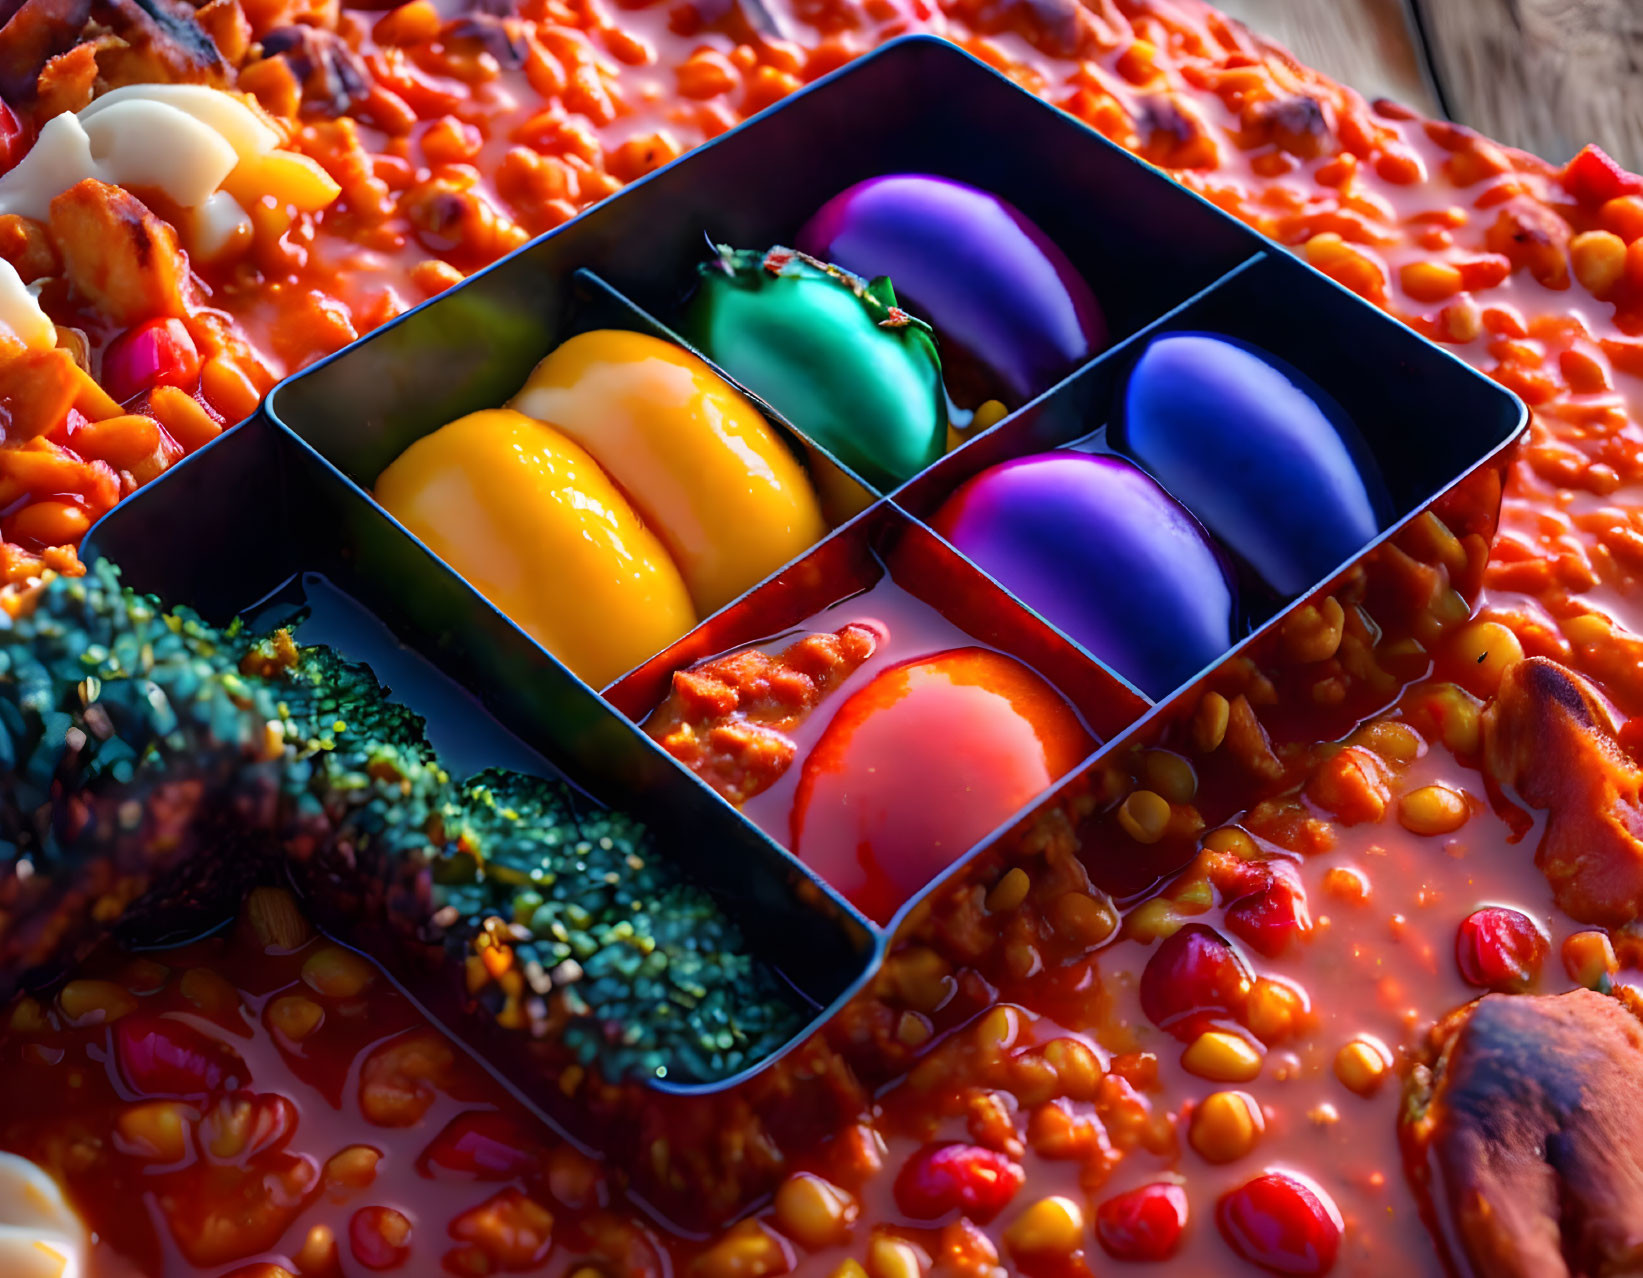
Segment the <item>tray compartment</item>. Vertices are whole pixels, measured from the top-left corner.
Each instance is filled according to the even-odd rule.
[[[1386,480],[1393,501],[1393,518],[1378,536],[1296,600],[1275,599],[1240,566],[1240,622],[1245,635],[1282,618],[1427,509],[1436,498],[1497,456],[1523,430],[1525,412],[1514,396],[1316,272],[1284,254],[1264,254],[1238,268],[1159,321],[1103,355],[1049,393],[936,463],[897,494],[896,501],[920,520],[929,520],[961,483],[1002,460],[1060,448],[1111,454],[1106,437],[1128,370],[1153,338],[1176,331],[1205,331],[1244,339],[1296,366],[1332,395],[1356,424]]]

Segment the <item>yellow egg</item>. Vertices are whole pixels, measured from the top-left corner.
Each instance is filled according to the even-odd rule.
[[[701,360],[673,343],[633,331],[601,330],[580,334],[563,344],[540,363],[509,406],[558,428],[588,451],[613,478],[665,544],[680,569],[701,616],[716,610],[819,540],[827,529],[814,490],[798,461],[757,410]]]
[[[696,619],[685,584],[665,549],[593,459],[564,434],[517,412],[503,409],[477,412],[450,423],[413,444],[380,475],[374,493],[384,507],[590,686],[602,687],[688,631]]]

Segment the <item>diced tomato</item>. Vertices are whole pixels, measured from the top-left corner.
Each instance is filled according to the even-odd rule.
[[[1142,1010],[1154,1024],[1186,1042],[1191,1040],[1217,1019],[1239,1019],[1253,985],[1253,976],[1245,962],[1225,938],[1205,924],[1188,924],[1163,941],[1142,972],[1139,991]]]
[[[168,317],[149,320],[130,328],[115,338],[102,355],[101,382],[111,397],[122,404],[157,386],[166,385],[191,390],[199,379],[201,364],[199,352],[187,329],[180,320]]]
[[[1527,915],[1507,907],[1486,907],[1471,914],[1459,926],[1456,941],[1456,960],[1463,978],[1475,987],[1505,992],[1521,992],[1532,984],[1549,950],[1549,939]]]
[[[1161,1261],[1169,1258],[1177,1249],[1188,1218],[1188,1201],[1184,1188],[1178,1184],[1158,1182],[1118,1195],[1101,1204],[1097,1211],[1096,1232],[1103,1249],[1116,1259],[1128,1261]]]
[[[0,172],[8,171],[20,161],[29,149],[29,143],[24,126],[9,104],[0,99]]]
[[[515,1121],[500,1113],[476,1111],[460,1115],[449,1123],[426,1149],[419,1162],[419,1170],[430,1177],[446,1172],[478,1180],[510,1180],[537,1170],[540,1165],[540,1149]]]
[[[117,1022],[113,1030],[115,1054],[121,1075],[131,1090],[145,1097],[195,1098],[249,1082],[249,1072],[232,1048],[182,1021],[164,1016],[130,1015]]]
[[[1312,926],[1305,892],[1294,866],[1285,860],[1271,863],[1272,877],[1263,889],[1234,901],[1226,910],[1226,922],[1229,930],[1263,956],[1273,958],[1280,956],[1298,939],[1310,933]]]
[[[1643,179],[1627,171],[1598,146],[1589,143],[1570,161],[1562,175],[1562,183],[1567,190],[1584,204],[1594,208],[1618,196],[1643,193]]]
[[[1325,1190],[1285,1173],[1268,1172],[1223,1195],[1218,1205],[1217,1220],[1224,1239],[1242,1258],[1278,1274],[1310,1276],[1323,1275],[1331,1269],[1338,1253],[1343,1229],[1340,1213]]]
[[[933,1221],[954,1211],[984,1222],[1006,1207],[1024,1183],[1024,1172],[1016,1162],[992,1149],[960,1143],[927,1145],[909,1159],[896,1179],[894,1190],[896,1203],[903,1213],[916,1220]]]

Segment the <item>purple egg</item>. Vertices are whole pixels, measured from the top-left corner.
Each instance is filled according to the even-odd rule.
[[[931,524],[952,544],[1033,609],[1152,698],[1161,699],[1223,655],[1232,645],[1236,597],[1227,565],[1198,522],[1143,471],[1121,458],[1065,451],[1028,456],[989,468],[963,484],[938,511]]]
[[[989,192],[949,179],[917,173],[866,179],[827,201],[798,234],[799,250],[865,277],[889,276],[903,305],[935,328],[944,366],[962,378],[965,364],[979,368],[982,384],[974,393],[1019,404],[1040,393],[1107,342],[1103,313],[1090,289],[1062,251],[1016,208]],[[970,388],[953,388],[950,374],[949,387],[960,399]]]

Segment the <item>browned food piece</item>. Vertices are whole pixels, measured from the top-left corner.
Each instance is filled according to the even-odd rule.
[[[1619,745],[1608,705],[1589,682],[1549,658],[1533,658],[1514,665],[1505,674],[1497,698],[1483,714],[1484,764],[1497,782],[1516,791],[1525,804],[1549,813],[1536,862],[1553,888],[1558,907],[1578,921],[1609,926],[1623,925],[1643,914],[1643,772]]]
[[[362,58],[334,32],[307,25],[296,24],[280,27],[262,36],[261,47],[264,58],[283,58],[302,87],[303,114],[342,117],[369,98],[371,89],[370,73]]]
[[[130,47],[105,60],[108,78],[115,83],[156,81],[205,84],[220,87],[227,85],[228,69],[218,49],[194,16],[194,7],[183,0],[99,0],[97,17]]]
[[[60,266],[57,254],[42,223],[15,214],[0,215],[0,255],[16,269],[22,280],[27,283],[58,273]]]
[[[771,786],[792,764],[798,746],[790,735],[811,711],[876,651],[881,636],[866,624],[849,624],[836,633],[808,634],[775,655],[754,649],[730,653],[674,673],[672,693],[646,722],[644,729],[727,801],[738,805]]]
[[[0,7],[7,19],[0,28],[0,95],[13,102],[29,101],[35,96],[37,79],[47,62],[75,45],[90,15],[93,0],[26,0],[20,5],[6,4]]]
[[[1643,1034],[1636,995],[1621,998],[1582,989],[1555,996],[1489,995],[1452,1013],[1432,1030],[1425,1060],[1411,1072],[1401,1131],[1408,1170],[1434,1236],[1454,1272],[1472,1278],[1587,1278],[1643,1273]]]
[[[139,199],[118,187],[87,178],[56,197],[50,205],[50,227],[63,259],[65,272],[73,287],[111,321],[125,325],[158,315],[184,315],[189,275],[188,261],[172,227],[152,214]]]

